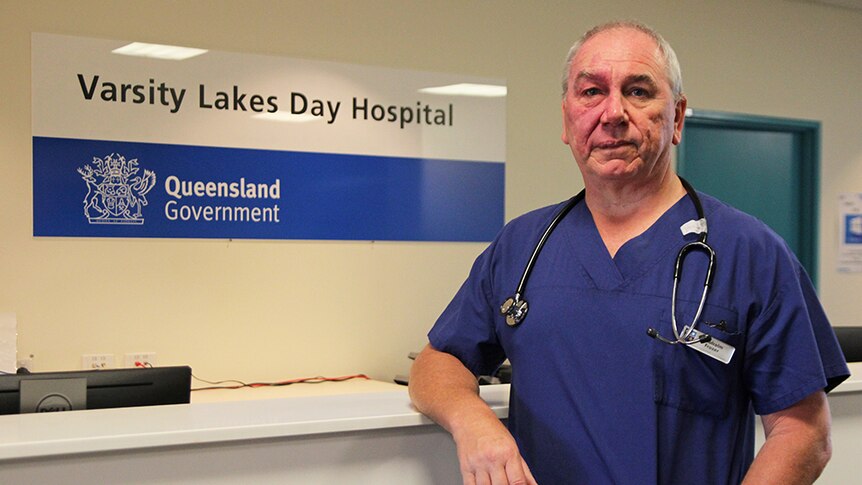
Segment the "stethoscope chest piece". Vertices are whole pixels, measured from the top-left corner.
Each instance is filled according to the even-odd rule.
[[[528,304],[526,300],[521,299],[516,295],[505,300],[500,308],[500,313],[505,316],[505,319],[508,326],[514,327],[520,324],[525,317],[528,310]]]

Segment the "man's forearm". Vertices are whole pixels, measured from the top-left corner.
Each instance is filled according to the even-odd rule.
[[[419,411],[428,416],[452,434],[457,447],[461,472],[465,483],[505,483],[527,485],[537,485],[512,436],[499,419],[479,395],[477,378],[456,358],[449,354],[437,351],[429,345],[417,357],[412,367],[409,382],[409,392],[414,404]]]
[[[418,410],[432,419],[454,435],[458,430],[459,421],[469,420],[488,415],[498,419],[479,396],[478,383],[475,376],[456,358],[448,354],[437,351],[428,345],[417,357],[412,367],[409,382],[409,390],[411,399]],[[475,415],[472,419],[469,415]]]
[[[830,423],[831,419],[825,393],[818,391],[788,409],[763,418],[766,435],[766,441],[756,457],[742,484],[755,484],[810,485],[819,477],[831,456]]]
[[[828,460],[828,454],[821,451],[812,451],[806,446],[796,446],[792,443],[781,443],[781,440],[773,440],[773,442],[764,444],[743,481],[743,485],[765,485],[769,484],[782,485],[811,485],[822,472]]]

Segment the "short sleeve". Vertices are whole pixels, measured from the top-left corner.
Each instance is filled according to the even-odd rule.
[[[437,350],[449,353],[456,357],[475,375],[490,375],[505,359],[505,354],[498,340],[494,325],[496,307],[491,300],[492,262],[496,243],[492,243],[475,261],[468,277],[430,331],[428,335],[431,345]]]
[[[779,289],[764,310],[750,326],[747,338],[746,367],[745,371],[755,411],[761,415],[768,414],[785,409],[812,393],[821,389],[827,392],[849,376],[849,372],[831,327],[810,280],[795,258],[790,256],[792,266],[780,278]]]
[[[824,392],[829,392],[849,377],[850,373],[840,345],[810,280],[807,274],[800,266],[800,278],[803,295],[814,332],[814,336],[818,346],[818,351],[822,362],[827,383],[824,388]]]

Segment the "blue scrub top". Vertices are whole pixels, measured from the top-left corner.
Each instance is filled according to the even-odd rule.
[[[753,460],[754,416],[783,410],[818,389],[831,389],[850,374],[809,278],[784,242],[760,221],[700,193],[709,227],[709,242],[717,254],[714,279],[698,329],[736,348],[728,365],[681,345],[668,345],[646,336],[649,326],[671,338],[671,301],[674,265],[679,249],[698,235],[683,235],[680,226],[697,217],[692,200],[685,196],[644,233],[626,243],[611,259],[585,203],[579,203],[552,233],[536,263],[524,292],[530,311],[521,326],[508,327],[499,312],[500,303],[513,294],[536,243],[562,204],[533,211],[510,222],[476,261],[469,276],[428,335],[433,348],[456,355],[474,374],[490,374],[508,357],[513,367],[513,378],[508,424],[538,483],[640,484],[738,484]],[[697,251],[687,255],[678,290],[676,317],[680,329],[694,318],[703,287],[707,258]]]

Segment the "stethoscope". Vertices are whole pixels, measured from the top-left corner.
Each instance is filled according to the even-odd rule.
[[[715,261],[715,252],[707,243],[707,226],[701,202],[695,191],[687,181],[680,177],[681,182],[694,205],[701,227],[698,240],[688,243],[681,248],[677,256],[675,265],[671,307],[671,320],[674,339],[664,337],[653,327],[648,328],[647,333],[650,337],[671,345],[678,344],[688,345],[708,342],[712,338],[707,334],[698,332],[694,329],[702,313],[712,280]],[[692,251],[702,251],[708,256],[709,261],[703,289],[697,311],[691,323],[680,331],[676,321],[676,301],[678,285],[685,257]],[[550,235],[565,216],[570,212],[572,208],[584,198],[584,190],[571,198],[553,218],[538,242],[526,266],[514,295],[506,299],[500,307],[500,313],[504,316],[508,326],[515,327],[522,323],[528,313],[529,305],[524,296],[525,288],[538,256]]]

